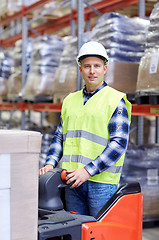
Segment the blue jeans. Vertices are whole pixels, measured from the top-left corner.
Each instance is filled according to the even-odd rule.
[[[87,181],[77,188],[70,189],[68,185],[65,190],[65,191],[66,211],[73,211],[77,212],[82,215],[96,216],[97,214],[105,204],[111,197],[115,192],[117,189],[117,185],[106,184],[104,183],[100,183],[89,181]]]

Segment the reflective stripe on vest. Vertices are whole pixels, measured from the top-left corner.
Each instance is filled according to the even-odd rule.
[[[105,146],[108,144],[108,140],[106,139],[91,133],[86,131],[80,130],[72,131],[74,130],[68,130],[66,134],[63,135],[63,141],[65,141],[67,137],[68,138],[73,138],[73,137],[77,138],[81,137],[91,141],[99,144]]]
[[[83,103],[83,97],[82,90],[71,94],[66,97],[63,102],[62,110],[63,130],[63,162],[62,167],[68,170],[79,168],[83,167],[98,157],[109,143],[109,139],[108,124],[111,117],[119,103],[122,98],[125,100],[128,109],[129,121],[131,120],[131,105],[127,99],[125,94],[106,86],[90,98],[84,106]],[[100,182],[103,183],[118,184],[119,182],[125,154],[123,154],[119,160],[112,166],[106,169],[101,173],[89,178],[90,181]],[[112,164],[112,161],[109,162],[111,163],[107,162],[108,165]]]
[[[63,158],[63,162],[71,162],[69,161],[73,162],[82,163],[80,164],[86,165],[92,161],[93,160],[82,156],[76,155],[65,155]],[[122,166],[116,166],[114,165],[110,167],[103,171],[114,173],[121,173],[122,169]]]

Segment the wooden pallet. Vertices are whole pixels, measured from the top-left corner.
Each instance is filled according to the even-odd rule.
[[[155,227],[159,227],[159,216],[157,217],[152,217],[148,218],[147,216],[147,218],[143,218],[143,228]]]
[[[158,105],[159,103],[159,94],[151,94],[147,95],[135,96],[135,103],[138,104],[145,104]]]

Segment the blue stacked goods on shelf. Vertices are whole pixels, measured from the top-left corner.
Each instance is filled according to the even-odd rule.
[[[141,58],[143,55],[145,48],[145,38],[148,26],[149,26],[149,20],[143,19],[138,17],[130,18],[124,15],[116,13],[108,13],[100,17],[92,31],[92,38],[97,41],[101,42],[105,47],[107,50],[108,54],[112,61],[127,62],[139,62]]]
[[[7,93],[8,89],[7,86],[8,78],[10,77],[11,73],[12,64],[13,64],[12,58],[9,53],[10,52],[5,51],[1,49],[0,50],[0,96],[2,99],[6,99],[7,97]]]
[[[57,36],[41,36],[34,40],[33,49],[31,67],[27,76],[26,84],[25,85],[23,91],[23,100],[34,101],[35,97],[42,96],[51,96],[53,91],[55,73],[60,61],[61,55],[63,51],[64,46],[64,42],[63,39]]]
[[[143,194],[143,216],[145,221],[148,220],[159,220],[159,165],[159,149],[158,145],[149,145],[145,146],[129,146],[126,153],[124,165],[120,183],[129,182],[136,182],[136,181],[140,183],[142,192]]]
[[[19,97],[21,96],[22,82],[22,71],[24,71],[22,68],[22,40],[18,40],[15,44],[15,46],[13,49],[13,56],[12,54],[13,64],[11,74],[8,80],[8,87],[7,96],[7,100],[15,102],[18,101]],[[33,47],[32,43],[32,39],[28,39],[26,47],[25,68],[26,73],[28,73],[30,68],[32,56]]]
[[[0,77],[7,79],[8,79],[11,73],[12,61],[12,59],[8,52],[4,51],[5,50],[0,50]]]
[[[155,49],[159,49],[159,3],[155,4],[154,8],[151,13],[150,18],[150,24],[148,30],[148,32],[146,40],[146,52],[151,51],[153,51],[154,47]]]

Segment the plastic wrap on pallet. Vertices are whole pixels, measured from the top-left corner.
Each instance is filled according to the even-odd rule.
[[[53,93],[54,97],[54,102],[61,101],[64,99],[62,98],[66,96],[65,92],[66,93],[72,92],[76,90],[77,68],[77,65],[75,60],[77,55],[77,48],[78,43],[77,41],[77,37],[68,36],[64,38],[65,44],[64,50],[61,57],[59,66],[57,69],[55,76],[55,80]]]
[[[158,95],[159,91],[159,83],[158,85],[159,79],[159,49],[151,49],[151,52],[146,52],[142,59],[141,59],[138,71],[137,83],[136,88],[136,97],[139,96],[146,96],[150,94],[153,95]]]
[[[145,97],[147,102],[148,103],[155,102],[155,104],[159,102],[158,101],[157,97],[159,92],[159,87],[158,83],[159,79],[159,31],[159,3],[156,3],[150,15],[150,23],[147,34],[146,39],[145,51],[144,55],[141,59],[139,66],[136,89],[136,100],[137,98],[139,102],[142,102],[143,97]],[[151,95],[151,99],[150,101],[150,97]]]
[[[12,55],[13,64],[11,74],[8,80],[8,88],[7,99],[10,101],[17,101],[21,94],[22,82],[22,40],[18,40],[15,44],[14,48],[13,49],[13,57]],[[26,73],[30,72],[29,71],[32,57],[33,44],[31,39],[28,39],[26,49],[26,59],[25,57],[26,63]]]
[[[78,45],[77,37],[68,36],[64,38],[65,44],[64,50],[61,57],[59,66],[56,72],[55,78],[54,91],[54,101],[58,102],[63,100],[64,97],[71,92],[73,92],[76,90],[77,82],[77,65],[76,61]],[[84,34],[83,38],[83,42],[86,42],[91,40],[91,32],[88,32]]]
[[[15,46],[13,50],[13,56],[14,68],[16,68],[21,69],[22,65],[22,40],[18,40],[17,42],[16,40]],[[31,38],[29,38],[27,42],[26,51],[26,71],[28,72],[30,67],[32,55],[33,47],[33,43]]]
[[[0,10],[0,16],[3,16],[7,11],[7,2],[9,1],[5,0],[0,0],[0,7],[1,5]]]
[[[136,63],[140,62],[140,61],[143,56],[143,52],[136,52],[134,55],[134,51],[130,51],[130,49],[127,55],[125,53],[125,49],[111,48],[107,50],[108,55],[111,56],[111,61],[113,61],[118,62],[120,59],[120,62],[125,62]]]
[[[12,63],[13,65],[12,57],[9,52],[8,52],[4,50],[0,49],[0,98],[2,99],[6,99],[7,97],[8,89],[7,84],[8,86],[8,78],[10,77],[11,73]]]
[[[65,46],[62,54],[61,57],[59,67],[60,65],[63,66],[76,66],[75,57],[76,59],[77,54],[77,50],[78,46],[77,37],[69,36],[65,37],[64,38]]]
[[[0,49],[0,77],[6,78],[6,79],[10,76],[11,72],[11,68],[13,63],[12,58],[12,57],[9,52],[5,51]]]
[[[8,86],[7,99],[10,101],[16,102],[18,99],[19,95],[21,91],[22,85],[22,76],[21,69],[19,70],[20,69],[15,69],[14,71],[9,78],[8,81],[7,88]]]
[[[34,101],[35,100],[35,96],[39,96],[39,95],[43,96],[52,95],[53,93],[54,85],[54,81],[56,70],[59,65],[60,60],[63,50],[64,46],[64,42],[62,38],[55,36],[39,36],[35,41],[33,45],[33,50],[32,61],[30,70],[28,74],[26,83],[24,87],[22,95],[24,100],[30,101]]]
[[[112,12],[109,13],[103,14],[98,20],[96,25],[97,27],[101,27],[105,26],[109,27],[110,23],[115,23],[118,27],[119,31],[126,33],[130,33],[133,34],[135,30],[136,31],[139,33],[141,32],[139,31],[144,31],[145,25],[150,24],[144,19],[138,17],[130,18],[124,15],[118,13]],[[130,29],[130,25],[131,23],[131,27]]]
[[[148,29],[148,32],[146,40],[146,47],[145,52],[150,52],[152,51],[153,53],[153,49],[159,49],[159,32],[158,34],[159,30],[159,3],[155,4],[154,8],[151,13],[150,18],[150,25]]]
[[[138,181],[140,183],[142,192],[143,194],[143,213],[144,219],[153,219],[157,217],[159,217],[159,190],[158,192],[159,186],[159,149],[158,145],[149,145],[147,146],[134,146],[128,147],[125,157],[125,160],[122,174],[121,179],[121,183],[128,182]]]
[[[148,33],[146,45],[146,52],[150,51],[151,53],[153,50],[154,49],[159,49],[159,29]]]
[[[145,48],[145,41],[146,31],[149,25],[149,21],[138,17],[132,18],[130,18],[121,14],[115,13],[108,13],[110,14],[105,14],[101,17],[100,17],[92,31],[92,38],[97,41],[101,42],[105,47],[107,50],[108,54],[112,61],[127,62],[139,62],[141,58],[143,55]]]
[[[8,3],[7,9],[9,13],[10,12],[13,13],[11,12],[16,12],[21,10],[23,5],[23,0],[9,0],[7,1]],[[30,1],[25,1],[25,5],[28,6],[37,2],[39,0],[28,0]]]

